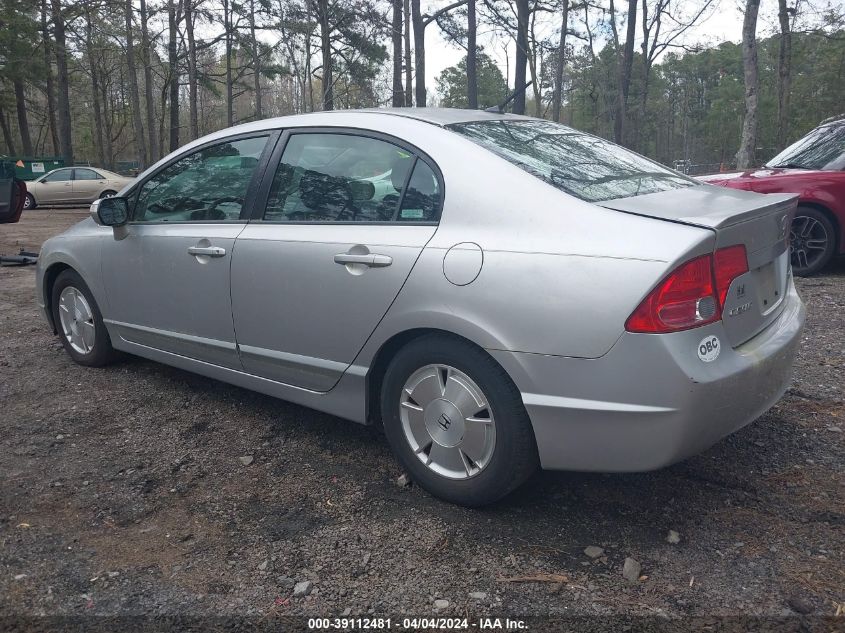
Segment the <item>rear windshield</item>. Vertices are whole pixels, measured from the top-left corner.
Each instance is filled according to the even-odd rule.
[[[611,142],[553,122],[538,120],[518,121],[502,120],[454,124],[448,127],[528,172],[563,191],[588,202],[597,202],[652,193],[696,185],[700,183]]]

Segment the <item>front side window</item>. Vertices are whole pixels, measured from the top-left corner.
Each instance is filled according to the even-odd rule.
[[[533,175],[565,192],[588,202],[597,202],[646,194],[692,186],[700,183],[602,138],[596,137],[553,122],[534,120],[493,120],[449,125],[449,129],[462,135]]]
[[[99,180],[104,178],[92,169],[78,168],[75,169],[74,180]]]
[[[62,182],[71,180],[71,169],[61,169],[53,172],[44,177],[43,182]]]
[[[439,186],[431,169],[410,152],[389,142],[369,137],[346,134],[320,133],[300,133],[291,135],[286,145],[272,184],[263,220],[282,222],[355,222],[436,221],[439,210]],[[412,189],[419,192],[414,201],[409,200]],[[406,185],[408,189],[407,203],[402,199]]]
[[[143,184],[137,192],[133,220],[137,222],[202,222],[239,221],[247,190],[267,141],[268,135],[222,142],[203,148],[180,159],[159,172]]]
[[[767,163],[767,167],[798,168],[816,170],[840,170],[845,169],[845,124],[836,126],[830,125],[813,130],[801,139],[784,150]]]

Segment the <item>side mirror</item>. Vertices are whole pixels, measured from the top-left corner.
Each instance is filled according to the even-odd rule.
[[[91,204],[90,211],[92,217],[97,224],[104,226],[119,227],[125,225],[128,220],[129,214],[128,199],[120,197],[109,197],[96,200]]]

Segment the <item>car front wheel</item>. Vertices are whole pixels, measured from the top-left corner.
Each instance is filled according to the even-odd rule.
[[[794,273],[799,276],[810,276],[820,271],[828,262],[834,254],[835,246],[835,235],[834,228],[830,220],[823,212],[811,207],[799,206],[791,226],[790,237],[791,260]]]
[[[75,271],[67,270],[60,273],[53,286],[51,307],[54,321],[64,348],[75,362],[82,365],[97,367],[105,365],[113,361],[117,354],[112,347],[108,333],[103,323],[101,314],[90,290],[82,279]]]
[[[35,208],[37,206],[33,196],[29,193],[27,193],[24,202],[24,209],[27,210]]]
[[[115,196],[117,192],[112,190],[106,190],[101,193],[100,198],[101,199],[107,198]]]
[[[415,482],[432,494],[445,500],[467,506],[480,506],[496,501],[523,483],[538,467],[537,451],[532,429],[518,390],[504,370],[483,350],[461,339],[438,335],[427,335],[411,342],[394,357],[387,370],[382,387],[381,408],[386,435],[396,457]]]

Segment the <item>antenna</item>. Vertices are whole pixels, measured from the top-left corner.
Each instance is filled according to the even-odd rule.
[[[505,112],[505,108],[518,94],[523,93],[533,84],[533,80],[529,80],[525,85],[520,88],[515,89],[507,99],[499,105],[490,107],[483,110],[486,112],[496,113],[500,114]]]

